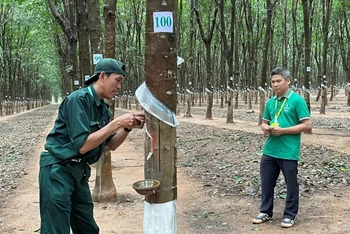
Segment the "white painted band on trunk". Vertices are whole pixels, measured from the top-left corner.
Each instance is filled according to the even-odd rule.
[[[143,227],[144,229],[143,234],[177,234],[177,227],[176,204],[176,200],[174,200],[169,202],[160,204],[149,203],[145,201],[144,204],[144,220]]]

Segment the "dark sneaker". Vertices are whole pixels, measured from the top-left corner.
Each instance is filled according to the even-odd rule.
[[[294,220],[289,218],[284,218],[281,224],[281,227],[285,228],[289,228],[293,226],[294,224]]]
[[[260,224],[271,219],[272,217],[271,218],[268,214],[264,213],[261,213],[255,217],[252,221],[253,224]]]

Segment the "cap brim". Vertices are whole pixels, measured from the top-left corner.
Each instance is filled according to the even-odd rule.
[[[93,82],[97,80],[96,78],[98,77],[98,74],[96,74],[92,76],[87,80],[85,81],[85,85],[88,86]]]

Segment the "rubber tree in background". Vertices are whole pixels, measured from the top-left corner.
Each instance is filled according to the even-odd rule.
[[[304,84],[305,88],[309,90],[310,89],[310,85],[309,83],[310,79],[311,63],[311,53],[312,33],[312,26],[310,23],[310,14],[312,2],[314,0],[302,0],[303,12],[304,33],[305,40],[304,49],[305,56],[304,75]],[[305,93],[305,100],[309,110],[310,112],[310,93]],[[306,132],[311,134],[312,130],[308,131],[310,132]]]
[[[64,87],[67,92],[71,92],[74,85],[74,80],[78,80],[78,59],[77,52],[78,48],[77,23],[77,18],[76,3],[72,0],[65,2],[65,4],[59,2],[55,2],[52,0],[48,0],[49,8],[59,26],[60,26],[66,37],[66,39],[69,45],[68,52],[68,57],[69,63],[65,70],[69,75],[70,82],[68,87]],[[63,6],[63,13],[62,10],[62,4]]]
[[[327,97],[327,84],[328,86],[331,84],[330,73],[328,67],[328,62],[327,60],[329,56],[328,57],[329,37],[329,24],[331,15],[332,5],[332,0],[323,0],[322,3],[322,30],[323,44],[322,65],[322,71],[323,69],[322,76],[323,80],[319,83],[323,83],[321,95],[322,99],[321,98],[321,103],[320,114],[325,114],[325,106],[326,106],[328,102]]]
[[[206,69],[206,83],[208,98],[205,118],[208,119],[212,119],[213,94],[214,93],[213,86],[214,81],[212,65],[212,57],[211,48],[213,37],[214,30],[215,28],[218,9],[219,8],[215,7],[214,14],[211,25],[209,23],[207,35],[204,31],[204,27],[200,15],[198,8],[197,7],[199,6],[195,6],[194,10],[196,14],[196,17],[199,28],[199,31],[203,42],[205,46],[206,60],[205,59]]]
[[[102,31],[101,21],[100,14],[100,7],[96,7],[101,5],[99,0],[87,0],[88,10],[88,21],[89,27],[88,25],[90,41],[91,49],[91,55],[96,54],[102,54],[103,50]],[[91,69],[90,74],[92,74],[94,70],[94,66],[91,66]],[[92,61],[92,57],[90,57],[90,61]]]
[[[234,96],[233,89],[233,81],[234,73],[233,75],[234,55],[234,42],[235,32],[236,2],[235,0],[231,0],[229,31],[228,36],[226,34],[226,29],[228,28],[226,23],[225,16],[225,0],[216,0],[216,4],[219,10],[220,28],[221,37],[222,43],[222,47],[223,47],[222,51],[227,63],[228,69],[228,76],[229,76],[227,94],[228,92],[227,103],[227,110],[226,123],[233,123],[233,94]]]
[[[89,43],[88,17],[87,0],[80,0],[76,2],[77,4],[77,25],[78,31],[79,53],[79,71],[78,75],[79,79],[79,87],[83,87],[83,86],[85,79],[84,80],[85,75],[89,75],[91,71],[91,65]]]
[[[116,188],[113,181],[111,162],[111,151],[106,147],[99,160],[96,164],[96,177],[95,186],[93,192],[93,200],[100,202],[111,202],[117,200],[117,195]],[[116,14],[115,16],[116,6],[116,0],[106,0],[104,7],[104,12],[105,34],[104,32],[105,40],[105,47],[104,58],[115,58],[115,48],[116,42],[115,43],[116,36],[115,25]],[[112,114],[112,120],[114,117],[114,100],[112,105],[110,105]]]
[[[265,35],[263,49],[263,54],[262,67],[261,74],[260,87],[265,88],[266,78],[267,74],[268,62],[267,57],[268,59],[268,53],[270,42],[272,36],[272,32],[273,28],[272,21],[273,16],[275,7],[277,0],[274,0],[272,3],[270,0],[266,0],[266,7],[267,5],[266,14],[267,12],[266,24]],[[264,92],[260,92],[260,100],[259,125],[263,124],[262,123],[262,118],[265,107],[266,93]]]

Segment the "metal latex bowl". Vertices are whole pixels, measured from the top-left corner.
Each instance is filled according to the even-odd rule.
[[[157,180],[149,179],[145,179],[147,180],[141,180],[134,183],[133,183],[132,187],[136,190],[135,191],[141,195],[145,195],[146,196],[150,195],[155,194],[160,184],[161,183]]]

